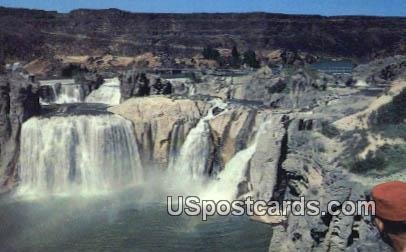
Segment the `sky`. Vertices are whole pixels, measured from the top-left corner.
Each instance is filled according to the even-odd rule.
[[[256,11],[265,12],[295,14],[316,14],[328,16],[337,15],[364,15],[387,16],[397,16],[406,17],[406,0],[0,0],[0,6],[13,7],[20,7],[36,9],[52,10],[56,10],[60,12],[68,12],[73,9],[82,8],[99,9],[112,8],[116,8],[133,12],[183,13],[202,12],[251,12]]]

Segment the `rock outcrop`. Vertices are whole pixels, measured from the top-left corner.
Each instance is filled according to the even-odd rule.
[[[176,157],[179,153],[181,147],[191,129],[195,127],[199,120],[205,116],[212,105],[206,102],[200,100],[178,99],[173,99],[161,96],[148,96],[128,99],[118,106],[108,109],[112,112],[120,115],[132,121],[134,125],[142,161],[145,166],[153,166],[163,169],[167,167],[170,161],[171,157]],[[208,125],[212,143],[210,162],[214,168],[218,171],[222,170],[227,162],[233,157],[235,153],[247,147],[247,145],[252,139],[255,132],[254,127],[258,127],[257,110],[248,107],[236,106],[231,106],[224,111],[219,108],[213,108],[214,117],[208,120]],[[211,167],[207,169],[212,171]]]
[[[366,64],[362,64],[358,66],[354,69],[353,78],[357,80],[365,82],[365,84],[370,85],[387,85],[391,82],[397,79],[406,79],[406,56],[402,55],[396,55],[398,56],[389,57],[382,59],[378,59],[370,62]]]
[[[121,84],[120,89],[122,100],[123,101],[132,97],[137,97],[153,95],[167,95],[172,93],[172,84],[168,81],[167,81],[155,76],[141,72],[133,71],[127,71],[122,75],[120,77]]]
[[[257,110],[243,107],[238,108],[230,109],[222,113],[211,120],[209,122],[215,148],[215,162],[219,169],[224,168],[225,164],[232,158],[235,153],[247,147],[247,143],[253,138],[253,129],[256,123]]]
[[[39,114],[40,108],[38,90],[38,84],[26,79],[20,72],[14,72],[6,75],[0,75],[0,94],[1,98],[0,103],[0,183],[0,187],[3,186],[7,187],[12,185],[17,178],[18,159],[19,155],[20,131],[22,123],[31,117],[31,116]]]
[[[348,175],[343,172],[343,167],[338,167],[335,158],[340,152],[335,149],[339,145],[315,131],[310,130],[302,131],[300,126],[303,119],[295,119],[289,123],[287,137],[287,155],[281,166],[283,172],[277,175],[284,175],[285,183],[277,183],[278,189],[283,190],[282,199],[289,200],[300,200],[300,197],[305,197],[305,201],[316,200],[320,203],[320,210],[327,212],[327,203],[332,199],[342,202],[349,200],[365,200],[368,196],[366,188],[361,184],[351,181]],[[344,251],[361,240],[367,241],[375,246],[380,246],[377,240],[373,241],[374,234],[370,216],[346,216],[342,214],[334,216],[328,214],[313,216],[299,216],[289,213],[287,219],[280,226],[275,226],[269,251],[292,251],[296,250],[305,251]]]
[[[78,75],[76,79],[75,78],[75,83],[80,84],[82,87],[84,97],[86,97],[93,91],[97,89],[102,85],[104,81],[103,77],[99,74],[95,73],[83,73],[85,74]]]
[[[195,126],[199,119],[207,113],[207,105],[200,101],[195,101],[183,99],[175,100],[169,98],[158,96],[153,97],[145,97],[128,99],[118,106],[108,109],[112,112],[120,115],[132,121],[134,125],[135,129],[136,138],[138,142],[142,161],[145,167],[152,166],[158,167],[162,169],[166,168],[168,164],[170,151],[175,151],[180,147],[191,128]]]
[[[284,176],[280,170],[280,166],[285,158],[286,147],[285,138],[287,137],[285,127],[285,120],[288,120],[282,115],[272,115],[267,119],[269,123],[266,123],[263,130],[259,132],[259,138],[255,152],[250,162],[249,173],[248,178],[249,176],[250,187],[253,195],[256,199],[268,201],[272,199],[274,193],[279,185],[278,177]]]
[[[200,95],[218,97],[243,103],[250,103],[256,105],[263,105],[267,107],[290,109],[310,109],[324,104],[338,95],[334,88],[339,87],[345,87],[349,77],[328,75],[323,73],[317,73],[310,75],[308,70],[300,68],[294,71],[285,69],[280,72],[273,70],[268,67],[264,67],[255,71],[241,76],[228,76],[206,75],[201,76],[198,82],[194,82],[190,80],[176,85],[175,92],[184,95]]]
[[[347,216],[342,213],[336,216],[327,213],[327,205],[329,201],[336,200],[341,203],[348,200],[355,202],[361,200],[370,200],[369,189],[378,182],[404,178],[404,172],[397,170],[395,176],[381,177],[384,171],[380,169],[380,178],[369,177],[367,172],[373,169],[370,165],[358,175],[352,174],[352,164],[347,161],[348,156],[353,157],[365,148],[355,146],[357,131],[367,135],[372,133],[376,135],[379,130],[373,128],[379,117],[386,114],[391,118],[395,118],[389,113],[395,107],[400,117],[393,121],[382,120],[388,123],[399,123],[404,115],[402,107],[402,92],[404,85],[404,81],[396,81],[391,83],[386,95],[369,99],[365,96],[365,102],[361,107],[355,106],[356,102],[351,102],[349,106],[347,99],[339,100],[331,104],[321,105],[310,113],[304,112],[289,113],[291,119],[287,129],[286,150],[286,156],[281,165],[277,175],[281,180],[275,184],[273,191],[273,198],[277,200],[298,200],[304,196],[306,201],[317,200],[325,214],[314,216],[298,216],[289,212],[287,217],[278,222],[270,222],[279,224],[273,227],[273,234],[269,251],[352,251],[367,250],[392,251],[382,242],[376,229],[373,225],[370,216],[362,214]],[[340,112],[341,108],[352,107],[351,115],[347,116]],[[329,117],[329,111],[333,111],[336,117]],[[396,155],[403,155],[401,147]],[[390,141],[386,141],[385,146],[389,147]],[[326,124],[330,124],[330,128],[326,129]],[[375,115],[372,111],[379,111]]]

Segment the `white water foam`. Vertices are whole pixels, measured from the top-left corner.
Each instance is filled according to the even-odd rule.
[[[93,91],[86,97],[85,102],[90,103],[102,103],[112,105],[116,105],[120,104],[121,95],[120,90],[120,80],[117,78],[114,78],[110,79],[105,79],[104,83],[97,89]]]

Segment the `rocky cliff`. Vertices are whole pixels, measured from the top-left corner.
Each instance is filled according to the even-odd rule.
[[[139,98],[131,98],[119,105],[108,109],[112,112],[120,115],[132,121],[135,127],[135,132],[139,147],[143,164],[147,167],[152,166],[164,169],[168,166],[171,157],[176,157],[189,132],[198,122],[201,118],[205,117],[212,105],[207,102],[200,100],[193,100],[178,98],[171,98],[160,96],[151,96]],[[221,170],[225,165],[233,156],[237,152],[247,147],[247,145],[252,138],[255,131],[253,127],[258,126],[257,110],[249,107],[231,106],[227,110],[217,115],[208,122],[212,141],[211,151],[212,155],[209,170],[215,168]],[[220,113],[220,109],[214,113]]]
[[[230,49],[235,45],[242,50],[250,48],[264,53],[277,49],[299,50],[316,54],[357,58],[371,58],[381,55],[401,54],[405,52],[406,18],[360,17],[353,16],[331,17],[258,13],[236,14],[154,14],[132,13],[115,9],[101,10],[75,10],[66,14],[36,10],[0,8],[0,42],[4,47],[8,59],[33,59],[40,56],[67,55],[98,55],[109,53],[116,55],[136,55],[145,52],[152,52],[156,54],[176,56],[191,55],[202,51],[203,47],[210,44],[215,47]]]
[[[195,102],[191,100],[173,100],[163,97],[145,97],[143,98],[136,98],[130,99],[117,106],[110,109],[111,112],[121,115],[133,122],[135,129],[135,133],[139,148],[142,161],[145,167],[152,166],[158,167],[162,169],[167,167],[169,160],[169,155],[171,151],[178,151],[190,129],[194,127],[198,121],[207,111],[205,104],[199,101]]]
[[[17,175],[18,161],[19,154],[20,132],[22,123],[32,116],[39,114],[40,110],[38,91],[38,84],[26,79],[20,72],[11,72],[11,73],[0,75],[0,152],[0,179],[1,187],[5,186],[6,187],[13,185]]]

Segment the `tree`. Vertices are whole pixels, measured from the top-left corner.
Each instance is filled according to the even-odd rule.
[[[241,64],[241,60],[240,55],[236,46],[233,46],[231,56],[231,67],[235,68],[239,68]]]
[[[245,64],[253,68],[259,68],[260,66],[260,64],[256,57],[256,55],[255,51],[251,50],[249,50],[244,53],[243,62]]]
[[[0,74],[6,73],[5,72],[5,51],[3,47],[3,45],[0,49]],[[3,36],[1,34],[0,36],[0,43],[3,44],[4,44]]]
[[[218,61],[220,59],[220,55],[219,51],[211,46],[208,46],[204,48],[202,54],[205,59],[214,60]]]

